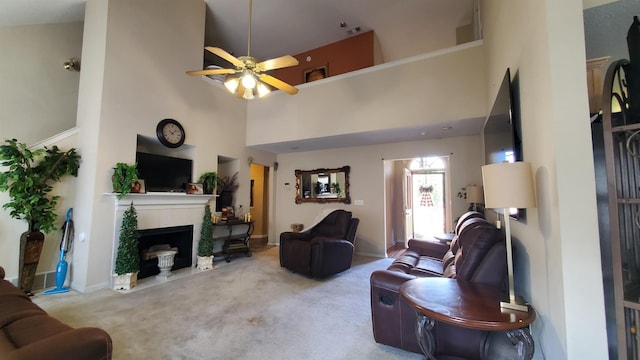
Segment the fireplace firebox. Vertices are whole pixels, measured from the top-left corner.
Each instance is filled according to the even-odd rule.
[[[137,278],[140,279],[158,274],[160,271],[158,267],[158,259],[156,255],[157,251],[169,250],[173,250],[177,251],[174,258],[174,264],[171,270],[175,270],[192,266],[192,261],[193,225],[187,225],[183,226],[179,226],[139,230],[137,231],[138,237],[138,247],[140,259],[140,271]]]

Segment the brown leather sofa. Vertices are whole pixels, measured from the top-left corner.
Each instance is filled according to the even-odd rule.
[[[0,266],[0,359],[7,360],[107,360],[112,358],[112,341],[109,335],[102,329],[90,327],[74,329],[52,317],[31,301],[29,297],[8,281],[4,280],[5,270]]]
[[[370,278],[373,331],[376,342],[400,348],[417,353],[421,353],[415,333],[416,319],[416,311],[399,297],[400,286],[405,282],[415,278],[433,276],[455,278],[459,280],[485,284],[504,289],[507,273],[505,238],[502,232],[483,218],[480,213],[470,212],[462,216],[457,225],[457,234],[448,246],[435,241],[409,240],[408,249],[386,269],[373,272]],[[435,327],[436,353],[444,358],[469,359],[479,359],[489,333],[456,327],[436,322]]]
[[[303,232],[283,232],[280,236],[280,266],[295,272],[315,278],[324,278],[345,271],[351,267],[354,253],[354,245],[359,219],[353,217],[351,212],[343,210],[335,210],[310,229]]]

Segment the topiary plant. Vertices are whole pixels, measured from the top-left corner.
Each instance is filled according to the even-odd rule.
[[[119,236],[119,240],[115,268],[115,273],[118,275],[123,275],[129,273],[138,273],[140,268],[139,259],[137,229],[137,213],[132,201],[129,208],[124,213]]]
[[[212,214],[211,212],[210,205],[206,204],[205,209],[198,247],[197,255],[203,257],[209,256],[213,255],[213,227],[211,219]]]

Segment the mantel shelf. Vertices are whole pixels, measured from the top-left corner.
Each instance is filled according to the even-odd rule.
[[[127,207],[133,202],[134,206],[157,206],[164,205],[169,206],[192,205],[204,205],[211,199],[217,195],[208,194],[204,195],[195,195],[183,193],[171,192],[148,192],[144,194],[131,193],[126,195],[121,199],[117,198],[118,193],[105,193],[104,195],[112,197],[115,201],[117,207]]]

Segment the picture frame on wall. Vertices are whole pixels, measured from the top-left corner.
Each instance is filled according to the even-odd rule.
[[[306,83],[326,78],[328,75],[328,69],[326,64],[319,67],[312,68],[305,71],[303,81]]]
[[[189,194],[196,195],[202,195],[203,193],[203,184],[199,183],[189,183],[187,190],[188,195]]]
[[[131,185],[130,192],[133,193],[145,194],[146,193],[146,189],[145,182],[143,179],[133,179]]]

